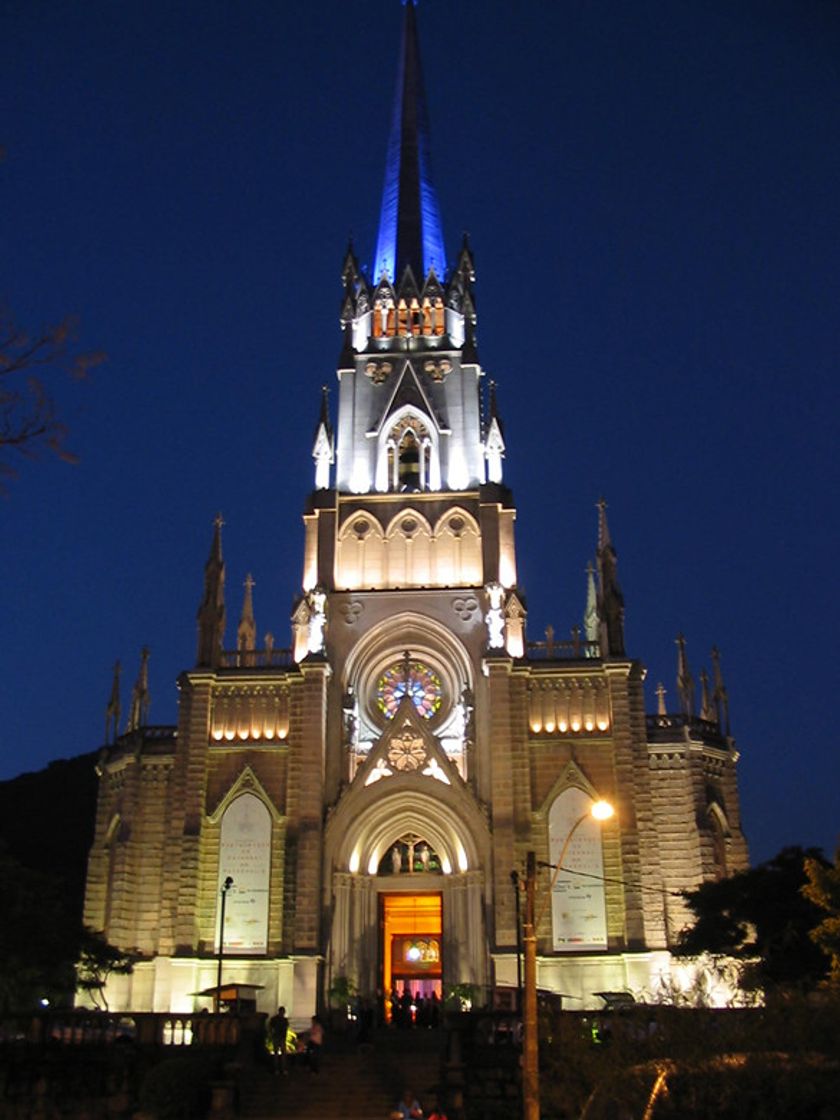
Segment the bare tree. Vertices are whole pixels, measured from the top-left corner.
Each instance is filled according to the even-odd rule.
[[[74,456],[65,448],[66,428],[57,415],[54,398],[44,378],[57,371],[62,371],[77,379],[84,379],[90,370],[105,359],[102,352],[77,353],[73,345],[77,323],[70,317],[32,334],[18,326],[8,309],[0,307],[0,489],[3,479],[16,474],[9,460],[9,452],[32,456],[45,449],[67,461],[74,461]]]

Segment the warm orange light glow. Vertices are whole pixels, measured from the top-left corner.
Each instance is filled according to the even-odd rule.
[[[611,803],[604,800],[600,800],[593,803],[590,811],[593,818],[599,821],[604,821],[613,817],[615,812],[614,808]]]
[[[439,893],[432,894],[380,894],[382,908],[383,948],[383,990],[389,992],[393,986],[392,969],[392,947],[394,935],[430,936],[440,938],[442,934],[442,899]]]

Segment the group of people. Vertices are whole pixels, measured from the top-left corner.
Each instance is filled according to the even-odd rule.
[[[426,1118],[420,1103],[412,1089],[407,1088],[395,1108],[391,1113],[389,1120],[448,1120],[439,1100],[432,1111]]]
[[[390,1005],[390,1022],[397,1028],[437,1028],[440,1023],[441,1002],[435,991],[425,998],[419,991],[412,994],[407,985],[401,994],[394,989],[387,998]]]
[[[320,1072],[320,1060],[324,1039],[324,1028],[318,1016],[312,1016],[309,1030],[304,1039],[291,1029],[285,1007],[280,1005],[276,1014],[270,1018],[268,1028],[268,1040],[269,1048],[274,1058],[274,1074],[288,1074],[290,1058],[302,1059],[304,1065],[313,1073]]]

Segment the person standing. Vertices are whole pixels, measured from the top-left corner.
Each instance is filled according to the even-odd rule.
[[[312,1073],[318,1073],[320,1069],[320,1060],[324,1039],[324,1031],[323,1026],[318,1016],[312,1016],[306,1053],[309,1067]]]
[[[277,1012],[270,1020],[269,1026],[271,1043],[274,1056],[274,1071],[276,1075],[280,1070],[285,1075],[287,1071],[286,1056],[289,1022],[284,1005],[280,1006]]]

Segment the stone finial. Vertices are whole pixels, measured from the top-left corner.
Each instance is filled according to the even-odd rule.
[[[224,522],[220,512],[214,520],[214,533],[204,575],[204,595],[197,613],[198,636],[197,667],[216,668],[220,662],[224,638],[225,620],[224,585],[225,569],[222,551],[222,539],[221,532]]]
[[[329,417],[328,386],[324,385],[322,389],[321,407],[318,422],[316,427],[312,455],[315,462],[315,490],[324,490],[329,488],[330,478],[330,467],[334,460],[334,437]]]
[[[700,672],[701,694],[701,705],[700,718],[711,723],[717,722],[709,688],[709,680],[707,671],[704,667]]]
[[[109,745],[116,739],[119,732],[120,708],[120,685],[121,665],[119,660],[116,660],[114,667],[111,691],[106,708],[105,721],[105,745]]]
[[[591,560],[587,564],[586,571],[587,579],[586,602],[583,620],[585,639],[588,643],[597,643],[599,638],[599,625],[597,603],[597,595],[595,579],[595,568]]]
[[[657,703],[657,715],[664,717],[667,716],[666,696],[667,691],[663,683],[659,682],[656,689]]]
[[[625,656],[624,633],[624,600],[617,574],[617,553],[611,541],[606,515],[607,502],[601,497],[597,503],[598,513],[598,536],[597,565],[599,586],[598,593],[598,612],[601,656]]]
[[[694,714],[694,683],[689,669],[686,652],[686,643],[684,635],[680,633],[675,640],[678,648],[677,661],[677,689],[680,699],[682,712],[688,718],[692,718]]]
[[[150,695],[148,683],[148,662],[150,650],[146,647],[141,650],[141,660],[137,678],[133,687],[126,731],[135,731],[147,725],[150,703]]]
[[[253,608],[253,589],[255,582],[249,572],[243,584],[244,591],[242,611],[237,631],[237,650],[240,656],[240,662],[244,655],[246,664],[253,664],[253,654],[256,644],[256,627]]]
[[[726,736],[730,736],[730,728],[728,698],[727,690],[724,684],[720,663],[720,653],[717,647],[713,646],[711,652],[713,679],[713,692],[712,697],[717,713],[717,719],[720,729]]]

